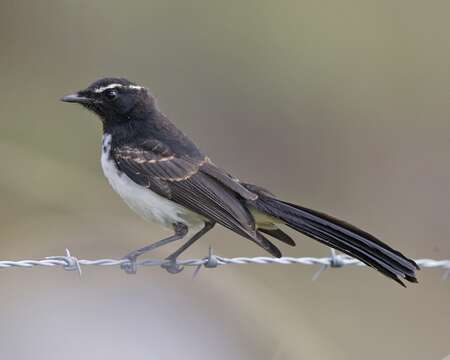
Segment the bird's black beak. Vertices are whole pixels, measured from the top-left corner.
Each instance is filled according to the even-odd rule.
[[[66,102],[84,104],[89,104],[93,102],[93,99],[89,98],[90,97],[83,96],[78,93],[73,93],[75,94],[70,94],[65,96],[61,98],[61,101]]]

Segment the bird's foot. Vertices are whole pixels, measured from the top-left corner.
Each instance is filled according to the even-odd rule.
[[[136,261],[137,257],[135,256],[126,256],[121,260],[127,260],[127,262],[125,262],[120,265],[121,269],[125,271],[128,274],[136,274],[137,270],[137,265]]]
[[[178,264],[177,261],[176,257],[170,257],[170,256],[165,259],[166,261],[160,266],[165,269],[170,273],[173,274],[176,274],[182,271],[183,270],[183,266]]]

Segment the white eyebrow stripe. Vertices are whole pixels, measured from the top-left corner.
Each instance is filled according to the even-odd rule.
[[[106,90],[115,88],[119,87],[123,87],[123,85],[121,84],[115,83],[105,86],[101,87],[94,90],[95,93],[101,93]]]
[[[129,85],[128,88],[133,89],[140,90],[144,89],[144,87],[135,85]]]
[[[117,83],[113,83],[106,86],[101,87],[94,90],[95,93],[101,93],[105,91],[105,90],[117,88],[127,88],[131,89],[140,90],[144,89],[144,87],[135,85],[131,85],[125,86],[121,84]]]

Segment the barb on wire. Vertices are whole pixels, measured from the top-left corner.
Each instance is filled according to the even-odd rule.
[[[313,276],[312,280],[314,281],[317,280],[324,270],[325,270],[330,267],[331,268],[339,268],[345,266],[345,264],[342,259],[342,258],[337,255],[335,249],[331,248],[330,247],[331,253],[331,257],[328,259],[330,259],[329,264],[323,264],[319,269]]]
[[[339,268],[347,266],[366,266],[364,263],[347,255],[338,254],[331,248],[331,256],[319,258],[313,257],[302,257],[298,258],[290,257],[275,258],[271,257],[242,257],[228,258],[214,255],[211,246],[209,249],[208,256],[200,259],[189,259],[176,261],[178,265],[195,267],[194,276],[198,273],[201,267],[212,268],[224,265],[231,264],[241,265],[244,264],[274,264],[289,265],[293,264],[312,265],[320,265],[319,270],[312,276],[315,281],[325,269],[330,268]],[[66,270],[71,271],[77,271],[81,275],[83,266],[115,266],[126,267],[130,262],[126,259],[98,259],[94,260],[80,259],[72,255],[68,249],[66,249],[66,255],[60,256],[51,256],[38,260],[0,260],[0,268],[9,268],[16,267],[20,268],[45,267],[61,267]],[[450,259],[439,260],[423,258],[414,261],[422,268],[439,268],[444,269],[443,280],[450,278]],[[168,260],[150,259],[136,262],[136,266],[160,266],[166,264]]]
[[[66,249],[66,256],[50,256],[45,258],[50,260],[52,260],[51,259],[63,261],[67,263],[63,266],[65,270],[70,271],[78,271],[78,272],[81,277],[82,273],[82,270],[79,262],[77,258],[72,256],[71,255],[69,249]]]
[[[205,260],[207,261],[203,263],[198,265],[197,266],[193,274],[194,279],[198,274],[202,266],[206,267],[207,268],[214,268],[218,267],[219,263],[218,257],[217,256],[213,254],[212,247],[213,246],[209,246],[208,255],[209,256],[204,259]]]

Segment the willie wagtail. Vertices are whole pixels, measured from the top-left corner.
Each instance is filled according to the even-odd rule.
[[[125,258],[131,261],[126,270],[134,272],[136,258],[144,253],[171,242],[182,239],[187,235],[189,229],[196,229],[195,234],[176,251],[167,258],[170,264],[164,267],[174,273],[181,270],[176,261],[177,257],[217,223],[252,241],[277,258],[282,256],[280,250],[267,239],[266,235],[292,246],[296,245],[291,237],[277,226],[285,225],[324,244],[358,259],[403,285],[402,279],[416,283],[415,270],[419,268],[415,262],[363,230],[331,216],[279,199],[270,192],[258,186],[242,182],[217,166],[188,138],[158,109],[154,98],[147,89],[123,78],[102,78],[85,89],[62,98],[66,102],[79,103],[99,116],[103,125],[103,137],[101,153],[101,164],[106,177],[113,188],[131,208],[145,219],[158,222],[174,230],[174,235],[129,253]]]

